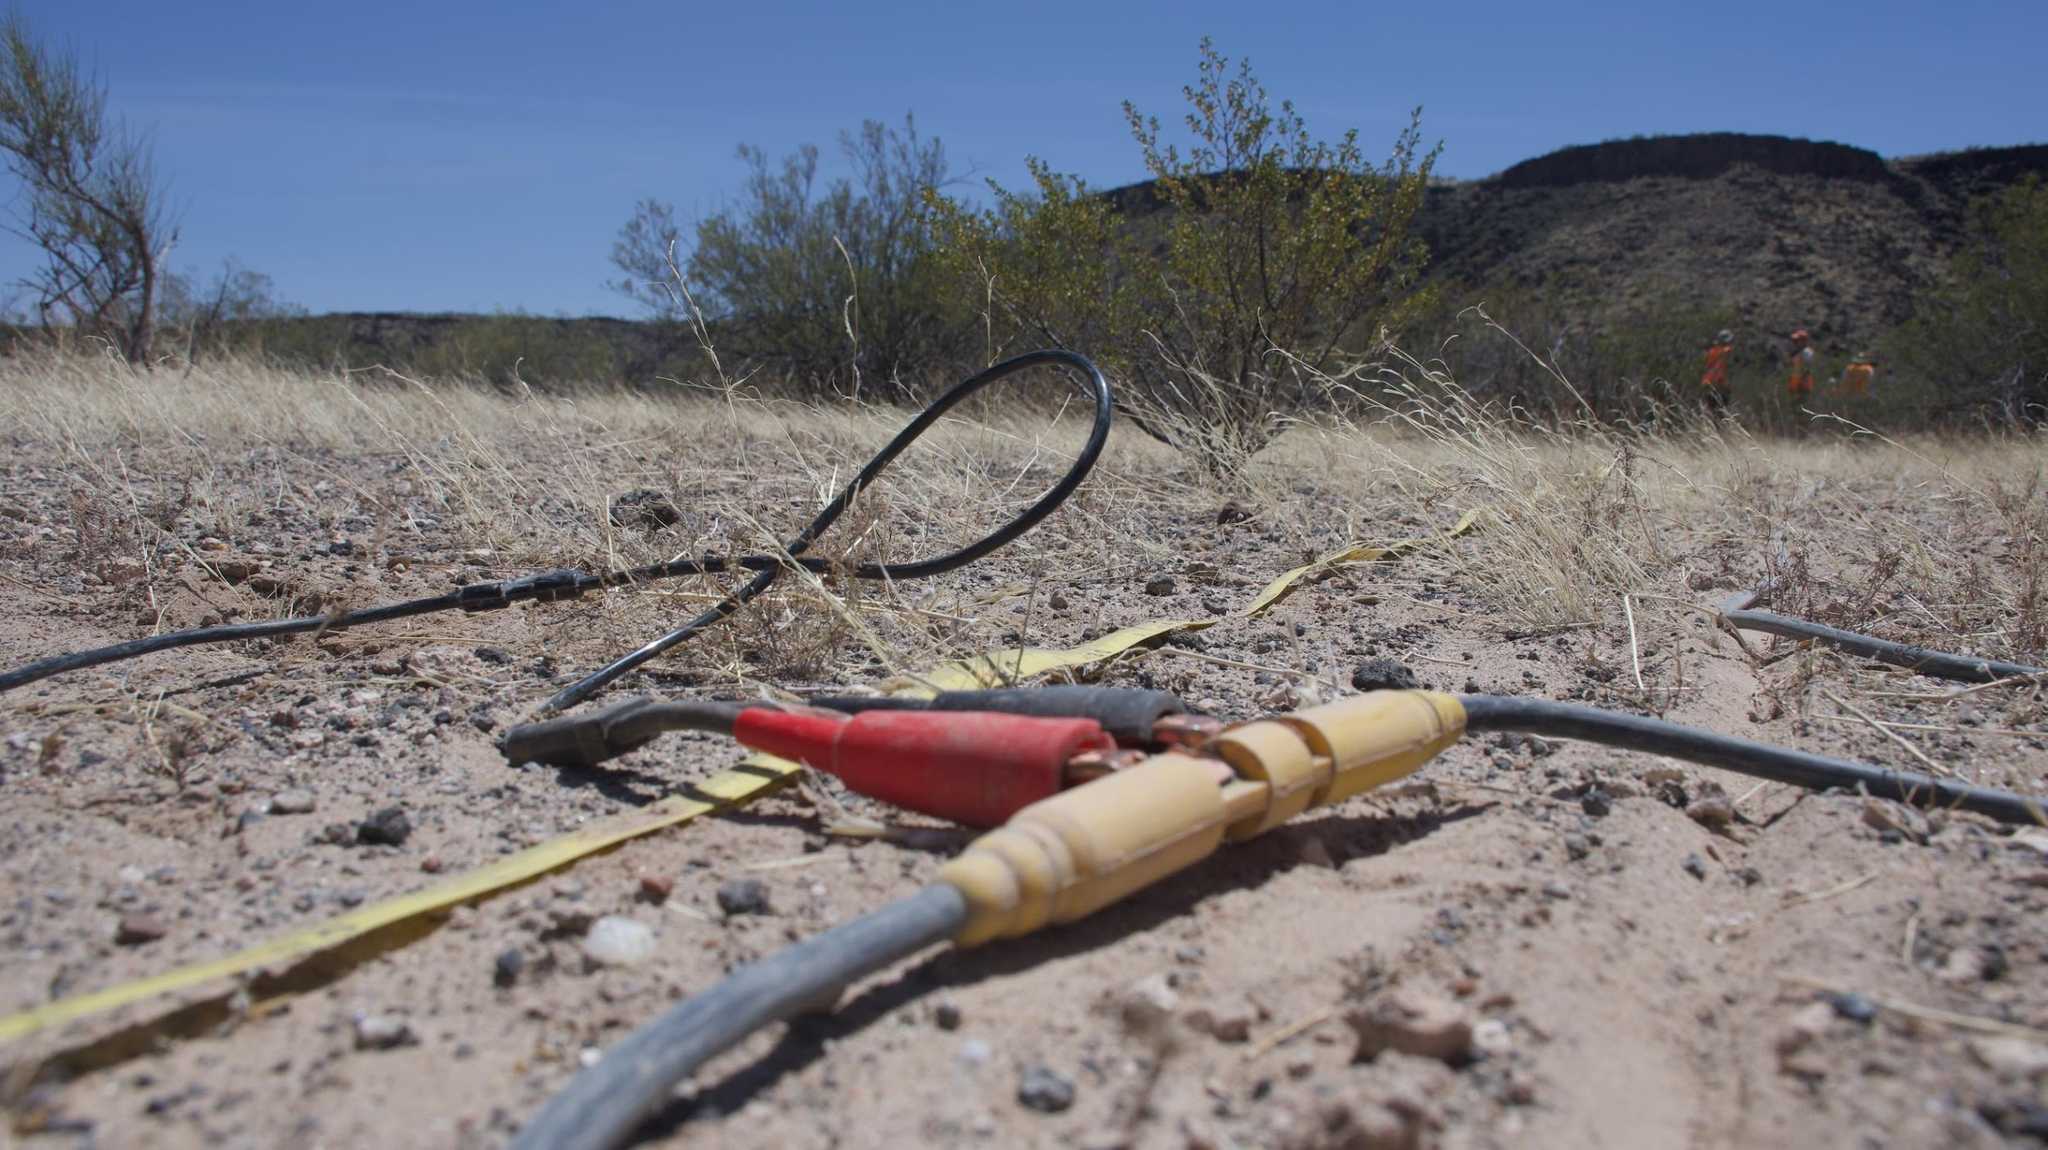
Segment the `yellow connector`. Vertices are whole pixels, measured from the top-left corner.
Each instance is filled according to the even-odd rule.
[[[960,890],[968,905],[968,921],[954,941],[964,946],[1027,933],[1050,923],[1073,921],[1207,857],[1225,839],[1248,839],[1312,807],[1345,799],[1410,773],[1458,739],[1465,727],[1464,708],[1454,696],[1422,691],[1374,692],[1227,730],[1207,747],[1215,759],[1170,751],[1027,807],[940,869],[936,879]]]

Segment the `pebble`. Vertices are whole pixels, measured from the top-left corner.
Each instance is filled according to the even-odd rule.
[[[1878,1012],[1877,1007],[1865,996],[1852,992],[1832,992],[1826,995],[1826,1000],[1838,1016],[1861,1025],[1868,1025],[1875,1020]]]
[[[934,1024],[942,1031],[956,1031],[961,1025],[963,1018],[960,1008],[952,1002],[940,1002],[934,1007],[932,1016]]]
[[[1572,898],[1572,891],[1570,887],[1560,882],[1553,881],[1545,884],[1541,890],[1546,897],[1556,900],[1568,900]]]
[[[1735,811],[1732,803],[1725,794],[1705,794],[1685,807],[1685,814],[1698,824],[1711,830],[1718,830],[1729,826],[1735,819]]]
[[[1352,686],[1359,691],[1416,689],[1419,684],[1414,672],[1408,667],[1394,659],[1384,657],[1367,659],[1354,669],[1351,679]]]
[[[417,1037],[409,1025],[403,1020],[385,1016],[363,1015],[355,1019],[355,1047],[359,1050],[388,1050],[417,1042]]]
[[[118,924],[114,940],[118,946],[140,946],[159,940],[168,934],[168,926],[160,919],[150,914],[132,914],[122,918]]]
[[[610,915],[599,918],[591,924],[582,944],[586,959],[594,966],[633,966],[644,962],[656,952],[656,940],[653,931],[643,923],[625,916]]]
[[[1803,1007],[1789,1017],[1774,1039],[1774,1048],[1782,1060],[1802,1051],[1828,1030],[1835,1017],[1835,1009],[1826,1001],[1817,1001]]]
[[[283,815],[293,815],[311,813],[316,809],[317,803],[316,797],[309,790],[294,790],[280,791],[269,800],[271,813]]]
[[[1707,869],[1704,860],[1696,853],[1688,853],[1682,863],[1683,869],[1697,879],[1704,881],[1707,876]]]
[[[498,954],[494,962],[493,981],[497,986],[508,987],[516,983],[526,966],[526,959],[523,951],[517,948],[508,948]]]
[[[985,1040],[970,1038],[962,1042],[956,1054],[957,1059],[966,1066],[979,1066],[988,1062],[993,1054],[992,1046]]]
[[[1118,996],[1116,1006],[1119,1017],[1129,1027],[1147,1027],[1160,1025],[1180,1008],[1180,997],[1165,974],[1151,974],[1140,978],[1127,985]]]
[[[672,894],[675,884],[675,879],[662,875],[642,875],[639,880],[639,896],[646,901],[657,904],[665,902]]]
[[[752,915],[768,915],[773,913],[769,897],[769,888],[764,881],[754,878],[742,878],[725,881],[716,891],[716,900],[721,910],[728,916]]]
[[[1604,817],[1612,811],[1611,799],[1608,793],[1596,785],[1585,792],[1581,800],[1581,808],[1587,815],[1595,817]]]
[[[1564,838],[1564,844],[1568,857],[1573,860],[1582,860],[1590,855],[1591,845],[1589,841],[1584,835],[1576,834],[1567,834]]]
[[[1345,1017],[1358,1039],[1353,1061],[1368,1061],[1389,1050],[1452,1062],[1460,1059],[1472,1048],[1473,1024],[1470,1012],[1455,1002],[1406,989],[1387,992]]]
[[[1238,1003],[1205,1005],[1188,1012],[1184,1020],[1189,1029],[1209,1036],[1220,1042],[1235,1044],[1248,1041],[1258,1012],[1248,1001]]]
[[[1168,596],[1174,594],[1176,585],[1173,576],[1160,576],[1148,580],[1144,585],[1144,591],[1147,595],[1156,596]]]
[[[1971,1054],[1986,1068],[2003,1076],[2033,1080],[2048,1078],[2048,1045],[2015,1036],[2001,1035],[1972,1038],[1968,1044]]]
[[[377,812],[356,825],[356,838],[358,843],[366,845],[388,845],[397,846],[403,844],[413,831],[409,817],[403,808],[391,807]]]
[[[1513,1051],[1512,1035],[1506,1023],[1499,1019],[1484,1019],[1472,1027],[1472,1048],[1490,1057],[1504,1057]]]
[[[1028,1109],[1043,1113],[1059,1113],[1071,1108],[1075,1098],[1075,1087],[1071,1081],[1043,1065],[1034,1065],[1023,1072],[1017,1092],[1018,1102]]]

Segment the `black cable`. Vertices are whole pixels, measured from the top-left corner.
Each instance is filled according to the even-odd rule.
[[[966,921],[966,904],[956,888],[937,883],[912,896],[739,969],[714,987],[682,1002],[602,1052],[599,1061],[579,1073],[528,1122],[512,1142],[513,1150],[607,1150],[625,1143],[643,1121],[668,1100],[674,1087],[705,1062],[762,1027],[830,1003],[847,984],[955,934]]]
[[[1106,443],[1113,412],[1113,392],[1099,369],[1081,354],[1050,348],[1006,360],[957,385],[929,405],[870,460],[861,471],[777,556],[756,555],[675,560],[617,572],[548,571],[499,582],[473,584],[443,595],[349,612],[186,630],[43,659],[0,675],[0,693],[61,673],[185,646],[339,629],[447,610],[486,611],[528,599],[547,602],[578,598],[587,591],[681,577],[750,570],[754,576],[697,617],[561,691],[546,703],[545,711],[566,708],[730,614],[768,588],[789,567],[828,573],[830,562],[802,555],[880,472],[953,407],[988,386],[1018,372],[1037,366],[1063,366],[1079,372],[1096,403],[1089,437],[1063,477],[1036,502],[1002,526],[972,544],[932,558],[903,563],[865,563],[844,574],[868,580],[911,580],[944,573],[974,562],[1029,531],[1067,499],[1089,473]]]
[[[668,730],[691,730],[730,735],[741,710],[769,704],[687,699],[659,700],[641,696],[595,711],[519,725],[508,730],[498,744],[501,752],[510,763],[538,762],[558,766],[591,767],[640,747]]]
[[[2022,795],[1909,772],[1896,771],[1746,740],[1646,717],[1539,699],[1489,695],[1461,695],[1469,731],[1512,731],[1579,740],[1663,755],[1814,790],[1844,788],[1921,807],[1970,810],[2007,823],[2048,825],[2041,802]]]
[[[1730,599],[1722,608],[1722,616],[1738,628],[1798,639],[1810,639],[1892,665],[1903,667],[1924,675],[1959,681],[1983,683],[2010,678],[2048,675],[2048,669],[1940,652],[1748,607],[1754,596],[1749,592]]]

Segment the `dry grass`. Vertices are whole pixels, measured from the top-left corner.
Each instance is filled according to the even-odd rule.
[[[1695,417],[1649,429],[1547,424],[1481,400],[1434,365],[1400,358],[1370,374],[1325,382],[1355,400],[1356,423],[1294,426],[1221,489],[1194,464],[1125,429],[1081,496],[1013,550],[1026,579],[994,602],[1027,604],[1022,614],[992,608],[971,578],[918,589],[792,579],[720,637],[724,676],[747,683],[826,679],[835,668],[873,676],[1024,638],[1051,587],[1172,567],[1183,558],[1175,544],[1133,524],[1181,508],[1197,519],[1228,497],[1255,508],[1275,552],[1267,575],[1345,539],[1377,540],[1439,531],[1467,507],[1487,508],[1485,530],[1413,566],[1474,596],[1504,632],[1559,632],[1621,623],[1623,595],[1633,596],[1647,669],[1669,694],[1685,687],[1665,656],[1702,606],[1737,587],[1775,578],[1784,609],[1949,649],[2038,661],[2048,640],[2048,495],[2036,438],[1885,441],[1846,427],[1819,426],[1805,439],[1765,440]],[[352,522],[395,556],[440,528],[499,570],[571,565],[605,569],[682,554],[773,551],[907,416],[889,408],[781,403],[726,384],[567,396],[408,379],[384,370],[310,376],[238,361],[145,375],[87,357],[0,360],[0,421],[23,446],[58,450],[75,465],[70,521],[37,566],[102,571],[140,560],[150,571],[190,545],[188,525],[235,544],[282,508],[299,507],[335,531]],[[991,407],[941,426],[820,547],[844,560],[924,555],[968,541],[1032,498],[1066,464],[1085,429],[1079,411]],[[632,643],[715,595],[715,586],[676,584],[616,595],[568,619],[615,646]],[[676,508],[676,522],[654,533],[613,523],[611,499],[648,490]],[[331,462],[344,456],[387,460],[374,482]]]

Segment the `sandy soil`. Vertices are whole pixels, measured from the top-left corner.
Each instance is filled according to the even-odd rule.
[[[1927,817],[1600,748],[1499,738],[1457,746],[1410,784],[1301,820],[1073,927],[978,951],[933,951],[850,991],[837,1014],[760,1034],[701,1073],[651,1133],[653,1144],[718,1146],[1985,1146],[2048,1137],[2047,840],[1967,816]],[[5,1013],[231,952],[642,804],[738,761],[727,743],[675,735],[593,773],[507,765],[492,741],[556,686],[701,603],[712,586],[681,584],[652,593],[174,654],[52,680],[0,698],[0,1005]],[[646,838],[449,914],[354,966],[297,972],[294,994],[247,1000],[199,1033],[98,1049],[102,1066],[36,1081],[34,1066],[233,987],[118,1009],[11,1045],[12,1138],[36,1146],[496,1146],[580,1066],[644,1019],[742,963],[919,887],[961,840],[861,841],[831,836],[815,790],[792,790]],[[753,524],[784,530],[873,435],[790,425],[707,446],[703,410],[648,442],[586,426],[575,485],[547,480],[559,443],[499,443],[487,468],[456,438],[327,445],[225,432],[157,449],[118,433],[13,433],[0,472],[0,664],[218,618],[263,618],[297,602],[365,604],[557,563],[760,543]],[[1104,680],[1164,687],[1233,720],[1343,690],[1366,659],[1395,659],[1429,686],[1581,699],[1892,766],[1921,765],[1835,699],[1890,722],[1926,757],[1989,783],[2038,790],[2048,763],[2037,690],[1931,701],[1949,685],[1752,639],[1754,660],[1695,609],[1794,561],[1808,602],[1892,626],[1912,600],[1962,618],[1907,568],[1860,597],[1899,532],[1998,567],[2017,545],[1901,454],[1804,472],[1743,461],[1741,498],[1771,503],[1770,525],[1681,514],[1685,495],[1648,500],[1633,644],[1616,596],[1585,622],[1531,633],[1504,609],[1496,538],[1308,584],[1261,619],[1231,621],[1107,669]],[[1010,641],[1073,642],[1140,619],[1226,611],[1280,571],[1340,543],[1441,531],[1461,508],[1420,503],[1366,459],[1346,470],[1311,456],[1227,497],[1150,453],[1124,446],[1075,503],[1031,537],[968,571],[920,585],[855,591],[843,617],[813,588],[795,588],[640,678],[640,689],[722,695],[856,683]],[[971,438],[896,487],[862,545],[904,555],[975,535],[1005,484],[1052,473],[1017,437]],[[1394,996],[1460,1017],[1476,1038],[1451,1062],[1395,1053],[1361,1062],[1346,1015]],[[616,913],[653,927],[658,952],[642,966],[591,968],[581,946],[589,920]],[[679,524],[606,529],[598,500],[649,486],[677,505]],[[462,466],[528,476],[526,503],[467,499]],[[412,826],[400,845],[358,845],[355,825],[396,806]],[[767,913],[726,915],[717,890],[746,877],[767,884]],[[1019,1101],[1043,1070],[1072,1088],[1063,1110]],[[1735,821],[1710,828],[1685,809],[1723,790]]]

